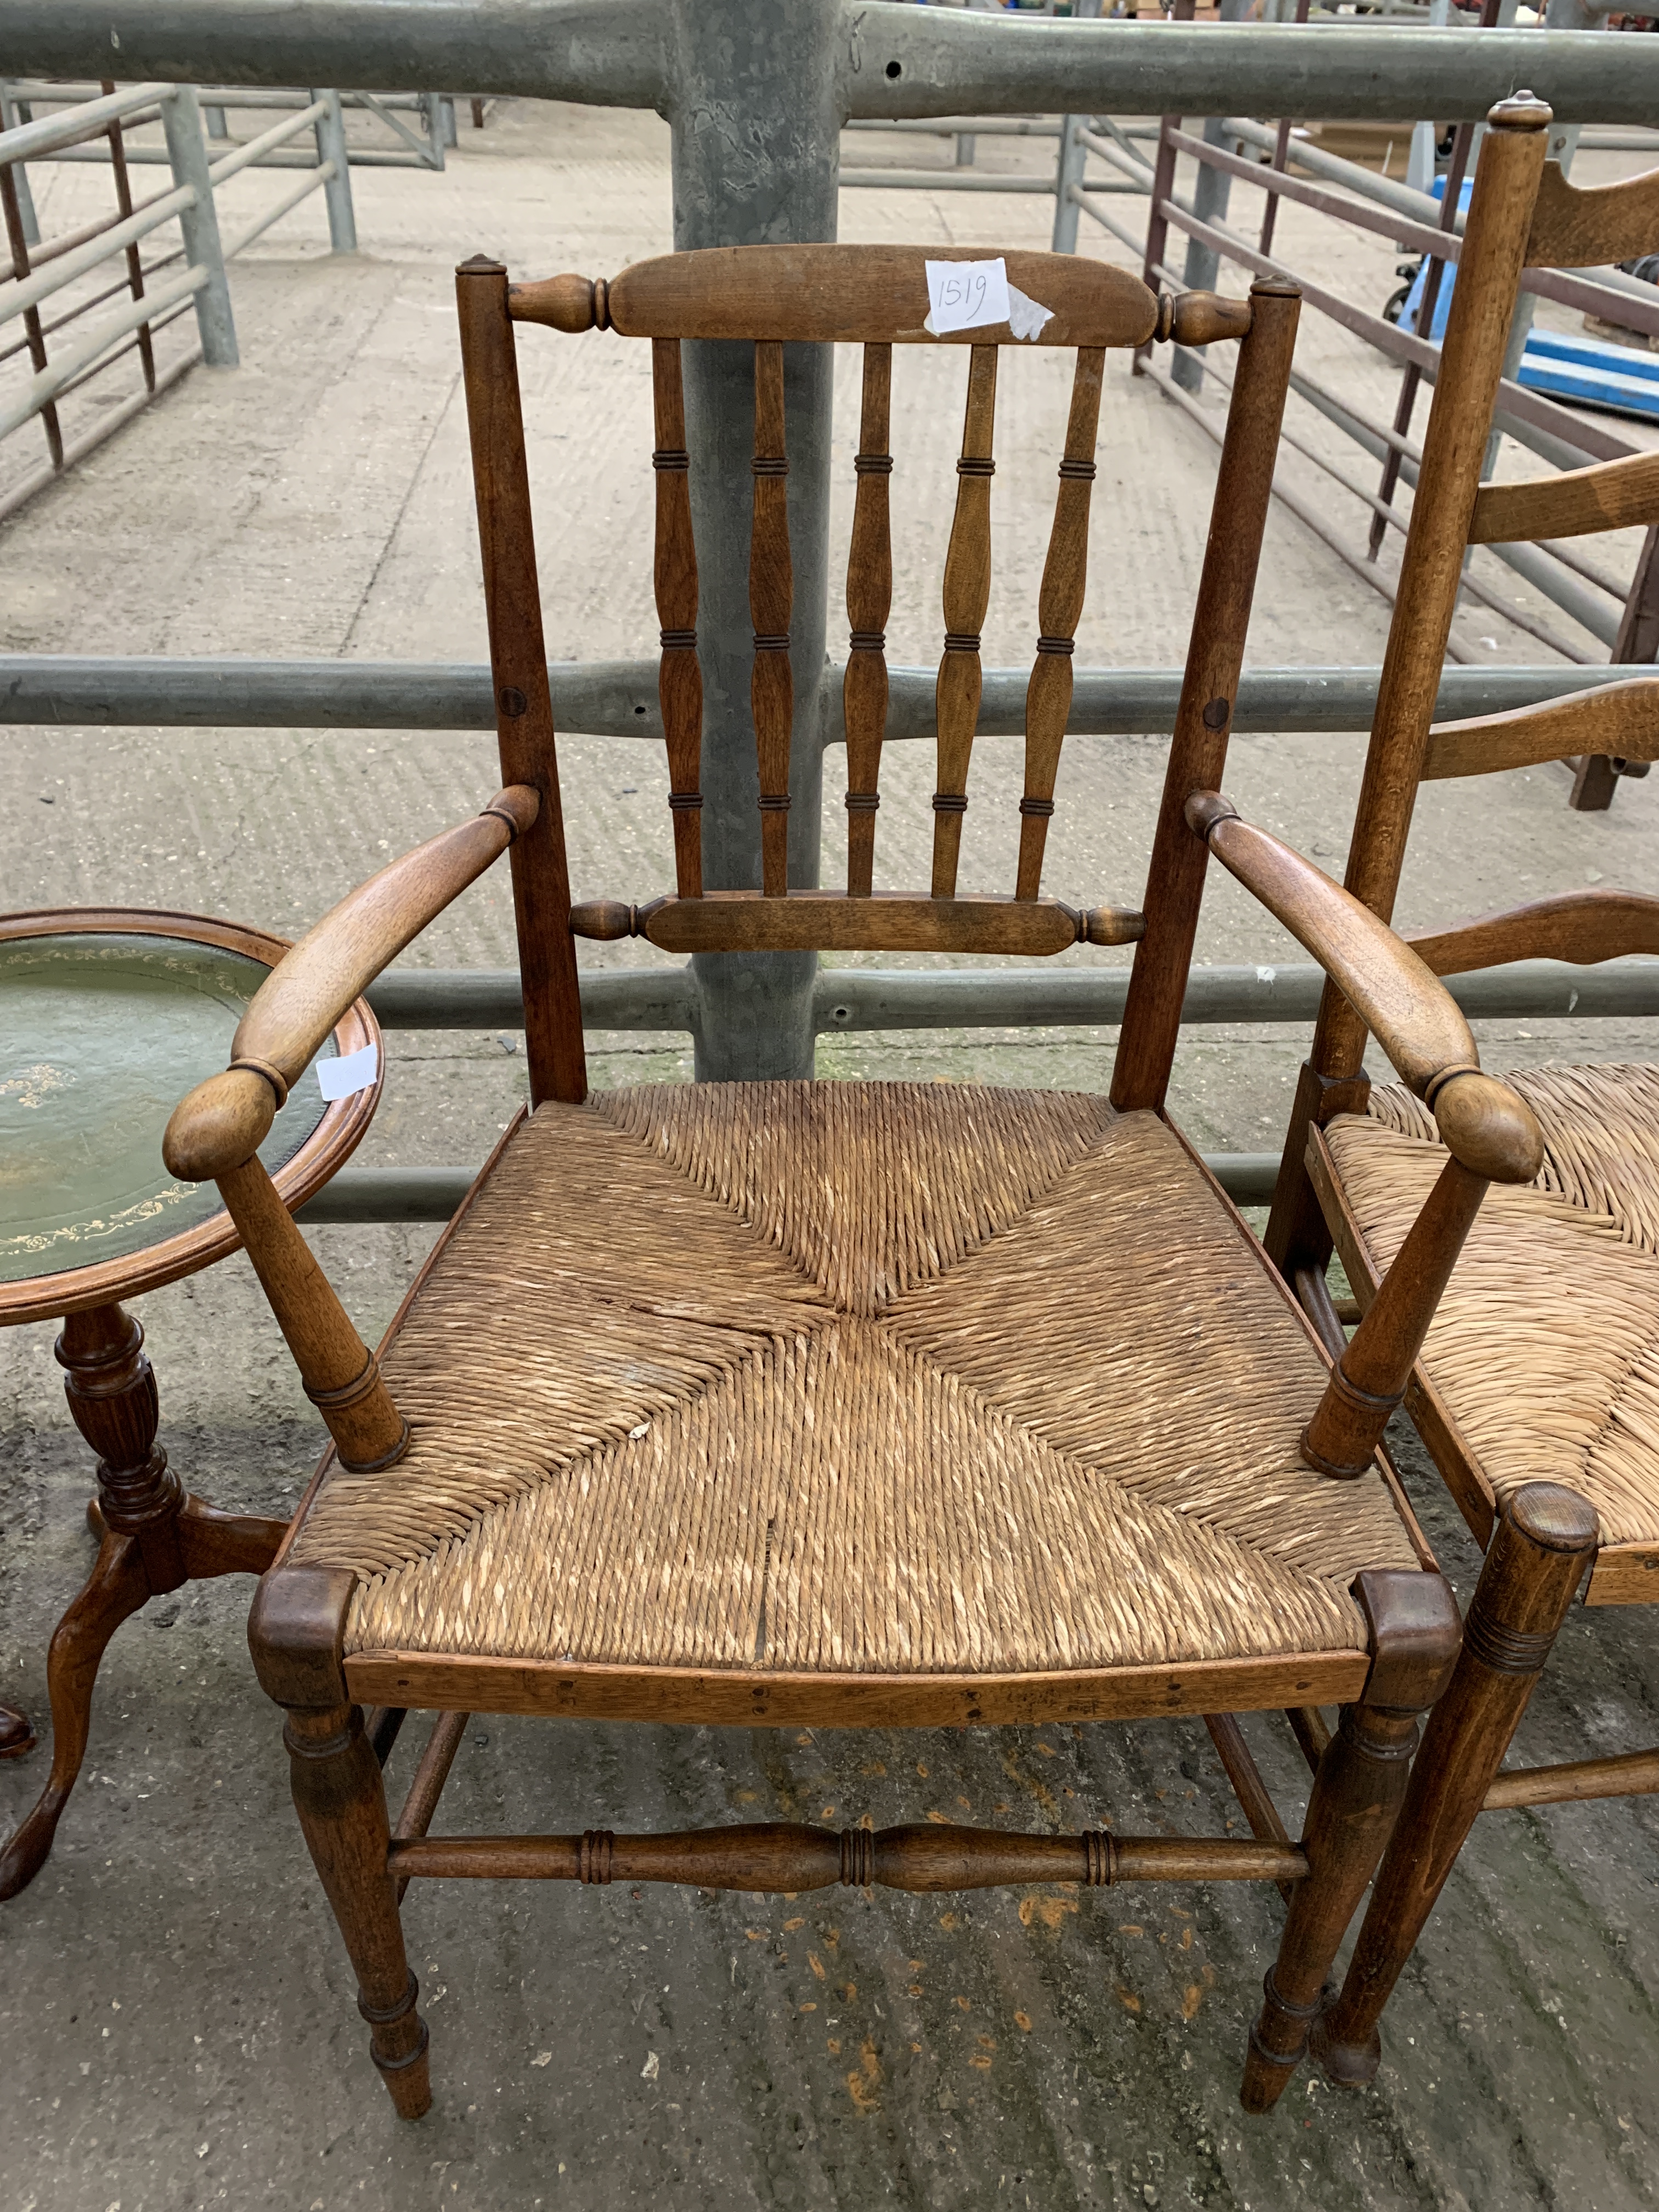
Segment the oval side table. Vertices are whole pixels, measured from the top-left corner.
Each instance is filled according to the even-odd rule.
[[[289,942],[257,929],[193,915],[140,909],[67,908],[0,916],[0,1327],[61,1317],[57,1348],[73,1420],[98,1457],[96,1496],[87,1513],[100,1546],[89,1577],[54,1632],[47,1662],[53,1737],[52,1771],[40,1797],[0,1851],[0,1900],[17,1894],[43,1865],[86,1751],[92,1692],[102,1653],[115,1629],[149,1600],[195,1579],[265,1571],[287,1524],[283,1520],[224,1513],[185,1490],[157,1443],[158,1395],[141,1328],[120,1302],[195,1273],[240,1249],[240,1240],[212,1186],[183,1184],[168,1176],[161,1157],[161,1134],[175,1103],[199,1080],[222,1069],[240,1015]],[[358,1000],[318,1057],[377,1046],[375,1080],[353,1095],[326,1104],[308,1071],[276,1120],[260,1154],[291,1211],[323,1186],[362,1140],[379,1101],[383,1060],[374,1016]],[[26,1718],[0,1707],[0,1756],[21,1755],[34,1741]]]

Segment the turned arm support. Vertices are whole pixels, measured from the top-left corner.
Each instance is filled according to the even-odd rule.
[[[1186,801],[1186,820],[1211,851],[1312,955],[1362,1018],[1408,1087],[1431,1107],[1443,1139],[1455,1160],[1483,1179],[1524,1183],[1536,1176],[1542,1160],[1542,1135],[1530,1110],[1506,1085],[1481,1073],[1474,1037],[1456,1003],[1425,963],[1360,902],[1280,841],[1242,820],[1228,799],[1214,793],[1196,793]]]
[[[1473,1036],[1456,1004],[1427,966],[1368,908],[1279,841],[1242,821],[1229,802],[1214,793],[1199,793],[1186,802],[1188,823],[1222,861],[1313,955],[1374,1034],[1409,1087],[1430,1105],[1450,1156],[1358,1329],[1336,1363],[1299,1446],[1306,1463],[1336,1479],[1356,1479],[1369,1469],[1389,1419],[1401,1401],[1437,1304],[1490,1181],[1529,1182],[1543,1164],[1543,1137],[1529,1107],[1506,1086],[1480,1072]]]
[[[392,1463],[407,1449],[409,1430],[389,1395],[377,1367],[275,1189],[257,1152],[290,1089],[335,1025],[383,968],[537,818],[539,794],[526,786],[500,792],[477,818],[439,834],[352,891],[284,957],[253,999],[234,1036],[230,1068],[198,1086],[175,1109],[163,1138],[163,1158],[170,1172],[187,1181],[215,1179],[287,1340],[307,1392],[331,1430],[342,1466],[356,1472]]]
[[[164,1138],[164,1157],[171,1172],[191,1182],[218,1177],[254,1154],[294,1084],[348,1009],[392,960],[535,822],[539,795],[529,787],[512,787],[497,793],[478,817],[441,833],[404,855],[347,895],[291,948],[255,995],[234,1034],[228,1071],[198,1085],[174,1111]]]

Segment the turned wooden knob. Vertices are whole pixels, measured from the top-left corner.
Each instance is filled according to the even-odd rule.
[[[1217,341],[1242,339],[1249,331],[1252,319],[1251,303],[1207,291],[1191,291],[1174,296],[1169,334],[1178,345],[1200,347]]]
[[[1446,1147],[1462,1165],[1493,1182],[1525,1184],[1534,1180],[1543,1164],[1544,1140],[1541,1128],[1528,1105],[1506,1085],[1474,1067],[1444,1072],[1427,1086],[1425,1096]]]
[[[512,320],[538,323],[574,335],[606,324],[599,287],[592,280],[575,273],[564,273],[549,279],[508,288],[508,313]]]
[[[162,1156],[169,1172],[185,1181],[200,1182],[218,1177],[252,1158],[270,1128],[277,1106],[270,1081],[252,1069],[232,1068],[202,1083],[175,1109],[162,1138]]]

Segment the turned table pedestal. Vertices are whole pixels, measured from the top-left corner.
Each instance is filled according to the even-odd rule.
[[[236,1023],[288,942],[259,931],[185,915],[125,909],[68,909],[0,917],[0,1326],[61,1318],[57,1346],[71,1415],[97,1458],[97,1492],[87,1516],[100,1544],[94,1566],[52,1636],[47,1668],[53,1758],[41,1795],[0,1850],[0,1900],[17,1894],[44,1864],[87,1749],[92,1692],[104,1650],[118,1626],[148,1601],[193,1579],[265,1571],[286,1525],[278,1519],[222,1512],[186,1490],[158,1443],[159,1395],[140,1325],[121,1302],[202,1269],[240,1248],[215,1188],[177,1182],[161,1163],[161,1135],[173,1106],[198,1081],[224,1068]],[[277,1116],[261,1154],[285,1203],[295,1208],[328,1181],[366,1133],[379,1098],[380,1081],[329,1103],[309,1070]],[[319,1060],[380,1042],[374,1016],[361,1000],[337,1028]],[[21,1757],[35,1742],[26,1717],[0,1706],[0,1758]]]

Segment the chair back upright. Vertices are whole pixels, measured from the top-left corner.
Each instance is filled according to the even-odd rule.
[[[503,779],[541,791],[541,814],[512,849],[532,1100],[586,1095],[574,938],[641,936],[667,951],[884,950],[1030,955],[1158,937],[1158,990],[1142,978],[1141,1000],[1180,1000],[1201,886],[1203,846],[1177,817],[1188,792],[1218,783],[1261,536],[1297,303],[1293,287],[1258,284],[1248,302],[1200,293],[1159,298],[1127,271],[1075,256],[1005,253],[1012,321],[934,331],[927,264],[986,259],[975,251],[826,245],[703,250],[636,264],[610,282],[571,275],[514,286],[500,264],[477,258],[458,270],[458,296]],[[1243,342],[1217,500],[1191,656],[1173,763],[1180,883],[1161,883],[1157,860],[1145,908],[1075,909],[1041,891],[1046,842],[1073,692],[1072,653],[1085,600],[1091,503],[1105,356],[1172,337],[1182,343]],[[597,328],[651,343],[655,448],[654,592],[660,635],[659,692],[669,776],[676,887],[647,901],[570,900],[516,362],[515,324],[575,333]],[[842,699],[848,760],[848,870],[844,890],[791,886],[788,834],[794,718],[790,650],[794,594],[788,528],[784,346],[801,343],[861,346],[860,420],[847,586],[848,648]],[[981,636],[991,584],[990,507],[1000,355],[1019,343],[1070,349],[1076,356],[1027,696],[1018,865],[1010,890],[963,893],[958,885],[962,833],[981,692]],[[937,760],[929,884],[924,891],[876,889],[877,826],[890,692],[884,639],[894,583],[889,492],[894,348],[952,344],[967,355],[963,426],[943,580],[944,638],[935,690]],[[706,884],[701,832],[702,681],[682,349],[686,341],[742,340],[753,349],[754,419],[749,580],[761,881],[738,890]],[[1134,1103],[1160,1103],[1175,1036],[1164,1020],[1152,1040]]]
[[[1345,877],[1346,888],[1384,920],[1392,921],[1419,783],[1596,751],[1647,760],[1659,755],[1659,679],[1638,679],[1510,712],[1436,726],[1434,715],[1468,545],[1570,536],[1659,518],[1659,454],[1638,454],[1526,483],[1481,484],[1511,325],[1525,269],[1599,266],[1659,246],[1659,170],[1618,185],[1577,189],[1546,157],[1551,110],[1522,92],[1493,107],[1480,149],[1419,471]],[[1365,1024],[1328,981],[1308,1064],[1304,1067],[1266,1239],[1270,1254],[1285,1273],[1329,1255],[1329,1235],[1303,1162],[1309,1127],[1365,1106]],[[1413,935],[1408,941],[1443,975],[1488,958],[1530,957],[1526,948],[1505,951],[1486,924],[1468,958],[1452,942]],[[1562,941],[1558,915],[1551,945]]]

